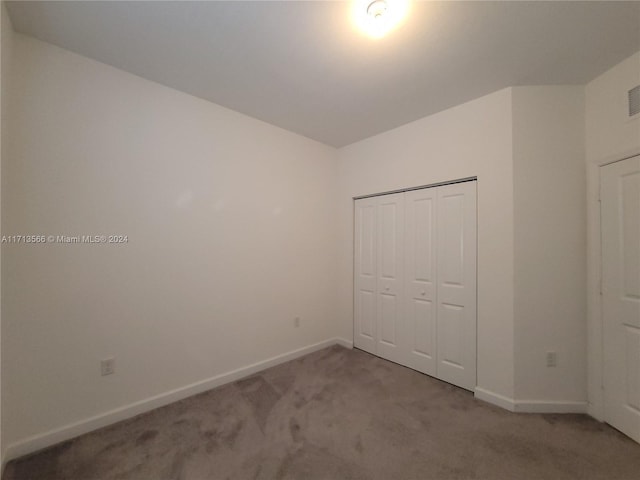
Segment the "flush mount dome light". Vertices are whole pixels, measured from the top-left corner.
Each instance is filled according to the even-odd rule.
[[[375,20],[382,20],[385,13],[387,9],[387,5],[386,1],[382,0],[374,0],[367,8],[367,14]]]
[[[353,5],[353,14],[354,22],[359,29],[370,37],[379,38],[383,36],[396,27],[404,18],[408,10],[408,0],[356,0]]]

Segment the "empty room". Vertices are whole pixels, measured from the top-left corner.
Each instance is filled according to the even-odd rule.
[[[3,480],[369,480],[640,480],[640,1],[88,1],[1,1],[0,329],[0,450]]]

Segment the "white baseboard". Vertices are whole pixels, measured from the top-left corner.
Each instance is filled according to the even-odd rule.
[[[291,351],[265,360],[182,387],[115,409],[75,422],[53,430],[32,436],[8,446],[2,459],[2,467],[11,460],[37,451],[78,436],[169,404],[188,397],[207,391],[224,384],[229,383],[263,370],[336,344],[352,349],[352,342],[342,338],[332,338],[327,340]]]
[[[338,337],[338,338],[335,339],[335,343],[339,345],[349,349],[353,349],[353,341]]]
[[[599,398],[597,402],[589,402],[587,409],[587,413],[592,417],[600,422],[604,422],[604,406]]]
[[[513,412],[522,413],[588,413],[588,406],[587,402],[568,401],[526,400],[516,400],[490,391],[476,386],[475,393],[475,397],[479,399]]]
[[[566,401],[559,401],[519,400],[515,402],[515,412],[526,413],[559,413],[563,414],[570,413],[578,413],[582,414],[588,412],[588,406],[587,402]]]
[[[480,400],[487,402],[512,412],[515,411],[515,403],[513,399],[490,391],[479,387],[475,387],[474,396]]]

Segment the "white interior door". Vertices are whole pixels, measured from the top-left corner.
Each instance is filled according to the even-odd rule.
[[[406,353],[402,345],[401,323],[403,314],[402,296],[403,284],[404,193],[398,193],[376,197],[378,201],[378,212],[377,223],[378,227],[377,304],[377,338],[376,353],[385,358],[403,364]]]
[[[437,262],[437,376],[441,379],[467,389],[474,390],[476,383],[476,182],[465,182],[437,188],[437,229],[438,233]]]
[[[437,240],[436,236],[437,188],[429,188],[406,192],[405,197],[405,305],[403,324],[404,343],[407,347],[407,366],[436,377],[436,354],[437,350],[436,339],[437,332],[436,327],[437,312],[436,295],[436,252]]]
[[[376,353],[376,312],[377,290],[376,286],[377,278],[377,198],[358,199],[355,203],[355,229],[354,233],[355,241],[355,265],[354,330],[354,343],[356,347],[371,353]]]
[[[603,298],[603,379],[606,421],[640,443],[640,155],[630,159],[601,167],[602,290]]]

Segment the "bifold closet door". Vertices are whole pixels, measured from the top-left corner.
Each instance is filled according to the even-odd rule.
[[[437,187],[437,374],[438,378],[470,390],[476,387],[476,250],[477,245],[476,232],[476,182],[466,182]]]
[[[355,204],[354,254],[355,258],[354,267],[355,290],[354,307],[354,346],[371,353],[376,354],[376,304],[377,290],[376,286],[377,264],[377,205],[378,201],[376,197],[358,199]]]
[[[404,193],[384,195],[377,197],[378,203],[377,268],[377,337],[376,354],[385,358],[405,365],[406,348],[403,344],[402,326],[403,310],[403,284],[404,214]]]
[[[437,260],[436,253],[437,240],[436,236],[437,188],[428,188],[406,192],[405,197],[406,214],[405,245],[405,312],[403,324],[408,351],[407,358],[407,366],[436,377],[437,328],[436,273]]]
[[[411,191],[405,193],[406,218],[405,253],[405,307],[403,325],[408,352],[406,365],[419,371],[471,390],[475,388],[476,380],[476,185],[474,181]]]
[[[401,329],[399,323],[402,317],[402,293],[403,271],[402,259],[404,224],[404,197],[402,193],[360,199],[355,202],[355,265],[354,346],[399,363],[404,363],[402,357],[403,353],[400,347]]]
[[[465,388],[474,389],[476,379],[476,185],[474,181],[355,200],[355,280],[354,345],[364,350]]]

